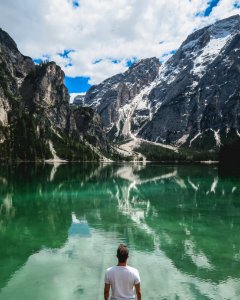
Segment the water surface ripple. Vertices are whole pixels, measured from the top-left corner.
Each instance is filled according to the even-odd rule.
[[[104,273],[106,268],[116,263],[115,253],[117,245],[121,242],[127,243],[130,249],[129,264],[139,269],[142,281],[143,299],[148,300],[210,300],[240,299],[240,178],[219,176],[217,167],[208,166],[180,166],[113,164],[89,164],[38,165],[24,164],[0,167],[0,300],[78,300],[102,300]]]

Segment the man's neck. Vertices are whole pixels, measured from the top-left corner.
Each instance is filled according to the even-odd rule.
[[[127,266],[127,261],[125,262],[118,262],[117,266]]]

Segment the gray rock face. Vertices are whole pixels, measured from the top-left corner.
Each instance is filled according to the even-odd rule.
[[[120,135],[127,136],[132,134],[150,141],[175,145],[179,146],[184,145],[192,147],[211,149],[215,148],[235,137],[240,137],[240,109],[239,105],[240,97],[240,16],[236,15],[199,30],[190,35],[175,54],[165,63],[161,66],[156,58],[141,61],[126,72],[115,76],[106,80],[97,86],[92,87],[86,95],[85,103],[95,108],[103,118],[105,125],[113,139]]]
[[[127,137],[129,134],[130,118],[134,113],[140,116],[139,120],[135,120],[141,123],[149,116],[149,110],[146,104],[138,107],[135,97],[141,93],[147,87],[157,78],[159,72],[160,64],[158,58],[148,58],[140,61],[132,65],[125,73],[116,75],[104,81],[100,84],[91,88],[86,95],[84,104],[94,108],[99,113],[103,120],[104,124],[112,138],[113,139],[122,135]]]
[[[8,114],[16,101],[21,98],[21,95],[19,89],[25,77],[29,72],[35,68],[33,61],[28,57],[24,56],[19,52],[15,43],[8,34],[4,31],[0,29],[0,93],[0,127],[6,127],[9,125]],[[1,132],[0,135],[0,139],[2,142],[6,139]]]
[[[197,31],[190,35],[177,52],[163,67],[161,71],[158,85],[150,92],[149,97],[152,107],[158,106],[158,108],[150,121],[137,133],[142,137],[152,141],[181,145],[185,143],[190,146],[215,148],[213,147],[218,146],[228,138],[229,133],[235,131],[235,136],[239,136],[240,122],[240,108],[239,104],[240,96],[240,15],[216,22],[215,24]]]
[[[22,99],[25,104],[25,106],[29,112],[37,114],[37,115],[42,114],[41,122],[43,122],[56,133],[61,134],[66,129],[67,125],[68,116],[70,112],[69,103],[69,95],[67,90],[64,84],[64,74],[60,67],[55,64],[54,62],[50,62],[39,66],[35,66],[34,70],[33,70],[26,76],[20,89]]]
[[[85,107],[80,107],[73,109],[72,116],[71,116],[74,120],[74,122],[69,122],[71,123],[75,125],[75,126],[71,128],[72,132],[71,131],[71,136],[77,135],[78,136],[76,137],[81,139],[81,137],[95,147],[102,150],[105,154],[109,151],[107,142],[106,133],[105,133],[102,120],[99,114],[94,111],[93,109]]]
[[[78,96],[74,97],[73,103],[74,105],[83,106],[84,104],[85,95],[76,95]]]
[[[87,146],[92,143],[101,150],[108,152],[106,136],[99,116],[88,108],[81,110],[81,113],[74,108],[70,107],[69,100],[70,98],[67,89],[64,84],[64,72],[53,62],[45,63],[38,65],[34,65],[32,59],[24,56],[19,52],[15,43],[6,32],[0,30],[0,160],[13,160],[17,159],[26,160],[31,160],[60,157],[66,159],[96,159],[97,155]]]

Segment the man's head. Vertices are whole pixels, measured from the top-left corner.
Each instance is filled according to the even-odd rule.
[[[117,250],[117,257],[119,262],[121,263],[125,263],[127,261],[128,257],[129,250],[128,249],[126,245],[122,244],[120,244]]]

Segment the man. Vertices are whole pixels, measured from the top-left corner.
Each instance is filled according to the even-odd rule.
[[[118,265],[107,269],[105,275],[104,300],[109,300],[109,296],[110,286],[112,291],[111,300],[122,300],[135,299],[135,291],[137,296],[137,300],[141,300],[140,278],[138,270],[127,265],[127,262],[129,251],[126,245],[120,244],[117,250]]]

